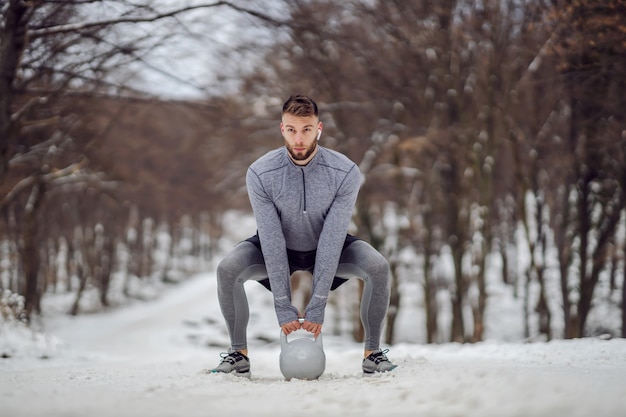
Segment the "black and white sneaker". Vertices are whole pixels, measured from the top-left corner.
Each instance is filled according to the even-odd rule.
[[[240,352],[231,349],[226,353],[221,353],[220,355],[222,359],[219,365],[215,368],[211,369],[210,373],[231,373],[237,376],[250,377],[250,362],[248,357]]]
[[[386,349],[384,350],[378,349],[370,354],[368,357],[363,360],[362,368],[364,376],[371,376],[377,373],[381,373],[393,370],[398,366],[394,364],[386,357],[386,353],[390,350]]]

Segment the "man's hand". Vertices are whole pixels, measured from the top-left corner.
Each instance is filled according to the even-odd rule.
[[[313,323],[305,320],[302,324],[301,327],[305,330],[314,334],[314,335],[316,339],[321,332],[322,326],[322,324],[314,323]]]
[[[288,335],[293,332],[299,330],[302,326],[299,320],[295,320],[295,321],[290,322],[280,326],[285,335]]]

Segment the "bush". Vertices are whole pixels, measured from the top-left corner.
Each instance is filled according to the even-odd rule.
[[[25,301],[24,297],[5,288],[0,295],[0,316],[3,322],[7,322],[18,321],[23,322],[26,320],[27,316],[25,309]]]

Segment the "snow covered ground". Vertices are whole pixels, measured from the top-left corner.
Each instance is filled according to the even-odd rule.
[[[451,416],[483,417],[530,416],[626,416],[626,339],[591,339],[529,343],[484,342],[472,345],[447,344],[431,345],[404,343],[390,346],[389,357],[400,366],[391,373],[371,378],[362,378],[360,370],[362,346],[333,335],[323,335],[327,364],[325,373],[316,381],[284,380],[279,369],[279,337],[270,294],[256,284],[248,288],[252,314],[249,329],[252,379],[205,373],[219,362],[219,355],[229,344],[216,299],[214,274],[201,274],[178,286],[156,301],[141,303],[104,313],[72,317],[57,315],[45,318],[46,337],[21,328],[0,327],[0,351],[9,352],[11,357],[0,359],[0,416],[94,416],[273,416]]]

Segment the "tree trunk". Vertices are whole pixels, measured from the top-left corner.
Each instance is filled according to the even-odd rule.
[[[530,335],[530,313],[529,309],[530,287],[531,278],[530,269],[528,269],[525,274],[524,291],[523,301],[524,321],[524,337],[529,339]]]
[[[452,298],[452,323],[450,339],[454,342],[463,343],[465,342],[465,331],[463,310],[463,306],[465,299],[465,281],[462,268],[462,252],[459,247],[458,243],[453,243],[452,253],[455,269],[455,286]]]
[[[115,248],[114,239],[109,236],[103,236],[104,240],[102,250],[98,257],[98,261],[100,262],[99,268],[100,268],[98,280],[99,280],[100,301],[103,307],[109,307],[108,292],[110,285],[114,259]]]
[[[543,274],[543,267],[538,272],[538,280],[540,284],[540,290],[539,299],[536,307],[536,311],[538,314],[539,326],[539,331],[541,334],[545,334],[548,341],[552,340],[551,323],[551,315],[549,307],[545,293],[545,284]]]
[[[621,337],[626,339],[626,278],[622,282],[621,301],[622,299],[621,306],[621,316],[622,320],[621,331]],[[622,258],[626,263],[626,243],[624,243],[622,247]],[[624,272],[626,272],[626,265],[622,269],[622,274],[625,275]],[[624,183],[624,188],[623,192],[626,191],[626,183]],[[626,216],[624,219],[625,227],[626,225]]]
[[[474,342],[482,341],[484,337],[484,315],[486,307],[487,297],[485,271],[485,258],[483,253],[481,260],[477,276],[478,298],[477,303],[474,307],[473,311],[474,325],[472,340]]]
[[[25,287],[24,291],[25,303],[25,309],[28,317],[30,318],[32,313],[40,312],[39,274],[40,257],[37,234],[38,236],[37,217],[32,213],[26,215],[23,234],[23,244],[21,256],[22,267],[25,277]]]
[[[428,237],[425,244],[425,249],[423,270],[424,280],[424,301],[426,320],[426,329],[427,343],[436,343],[438,340],[438,314],[437,291],[436,283],[432,275],[431,260],[431,239]]]
[[[0,178],[3,177],[8,167],[9,157],[9,142],[13,136],[13,123],[11,119],[13,99],[13,84],[26,42],[27,13],[30,3],[19,0],[10,0],[7,8],[2,12],[3,24],[0,28],[0,148]]]
[[[81,261],[76,261],[76,273],[79,280],[79,286],[78,286],[74,302],[69,313],[69,314],[74,316],[78,315],[80,308],[80,301],[83,293],[86,287],[87,282],[88,278],[87,274],[84,273],[84,269]]]
[[[621,195],[616,203],[617,207],[606,207],[598,227],[600,229],[596,237],[596,246],[591,257],[592,266],[590,275],[581,281],[580,296],[578,306],[578,314],[580,318],[578,325],[578,331],[579,337],[583,337],[585,333],[585,328],[588,316],[592,308],[593,297],[595,289],[599,281],[601,271],[603,270],[609,257],[607,248],[611,240],[618,225],[625,197]]]
[[[40,300],[41,296],[39,284],[40,259],[38,214],[42,204],[43,196],[45,192],[45,185],[38,180],[32,189],[26,205],[22,235],[22,240],[21,261],[25,279],[24,298],[25,296],[25,307],[27,318],[30,318],[32,313],[40,312]]]
[[[392,261],[390,267],[391,274],[390,279],[391,279],[390,288],[390,298],[385,331],[385,337],[384,339],[387,344],[392,344],[394,339],[394,332],[396,319],[399,311],[401,295],[398,289],[398,281],[397,274],[398,262]]]
[[[621,315],[622,321],[621,332],[621,336],[622,338],[626,338],[626,282],[623,282],[622,285],[621,300],[622,298],[621,309]]]
[[[82,227],[80,230],[76,230],[73,245],[72,243],[73,248],[72,255],[74,259],[74,271],[79,281],[79,283],[73,305],[69,313],[70,314],[76,316],[79,312],[79,307],[81,298],[86,286],[88,278],[88,274],[84,272],[86,268],[85,261],[86,254],[84,252],[85,247]]]

